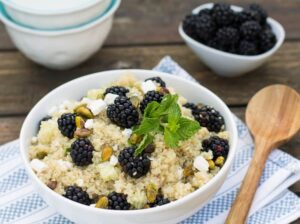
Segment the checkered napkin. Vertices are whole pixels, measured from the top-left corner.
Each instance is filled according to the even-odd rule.
[[[20,156],[18,139],[0,147],[0,224],[14,223],[27,224],[31,223],[60,224],[67,224],[72,223],[46,204],[40,196],[36,193],[23,165]],[[267,162],[250,214],[248,221],[251,224],[282,224],[291,222],[300,217],[300,198],[289,190],[286,189],[300,179],[300,161],[285,153],[279,150],[275,150],[270,156]],[[237,154],[229,175],[222,187],[217,193],[214,198],[200,209],[195,215],[182,222],[181,224],[191,224],[210,223],[214,224],[223,223],[229,210],[248,167],[253,151],[253,142],[245,124],[235,117],[238,130],[239,141]],[[195,81],[191,76],[169,57],[165,57],[154,69],[182,77],[190,80]]]

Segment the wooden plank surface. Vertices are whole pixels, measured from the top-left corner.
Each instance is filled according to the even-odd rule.
[[[108,47],[99,52],[90,60],[86,63],[74,69],[66,71],[52,71],[36,65],[29,61],[17,52],[0,52],[0,111],[0,115],[24,114],[43,96],[52,89],[61,84],[74,78],[87,74],[109,69],[122,68],[139,68],[150,69],[157,64],[162,57],[166,55],[170,55],[201,83],[213,91],[223,99],[228,105],[245,105],[253,94],[263,87],[270,84],[279,83],[287,84],[300,91],[300,65],[299,61],[300,55],[300,42],[287,42],[282,48],[268,63],[258,70],[242,77],[230,79],[222,78],[211,73],[185,45],[159,46],[133,47]]]
[[[190,12],[194,8],[199,5],[208,2],[203,0],[190,0],[186,1],[180,0],[124,0],[122,3],[120,8],[117,12],[112,32],[106,44],[109,45],[133,45],[165,43],[164,44],[181,42],[181,39],[178,34],[177,29],[180,22],[184,16]],[[268,10],[269,14],[283,25],[287,32],[287,39],[300,39],[300,23],[296,22],[300,20],[300,1],[290,0],[283,1],[281,0],[265,0],[260,3]],[[0,27],[0,49],[14,49],[13,45],[4,31],[3,24]],[[246,5],[253,2],[253,0],[241,1],[236,0],[228,2],[242,6]]]

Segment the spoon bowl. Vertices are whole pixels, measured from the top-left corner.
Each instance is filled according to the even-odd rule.
[[[265,163],[271,151],[280,145],[289,140],[299,132],[300,128],[300,96],[296,91],[289,87],[284,85],[271,85],[261,90],[252,97],[247,107],[246,114],[246,122],[255,140],[255,149],[254,154],[245,178],[242,184],[239,192],[231,209],[226,221],[227,224],[245,223],[253,199],[255,195],[256,189],[263,171]]]

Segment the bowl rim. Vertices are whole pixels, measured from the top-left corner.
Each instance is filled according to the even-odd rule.
[[[240,59],[244,60],[253,61],[259,60],[267,57],[273,54],[282,45],[285,38],[285,31],[283,27],[279,22],[274,19],[268,16],[267,21],[271,26],[273,30],[274,29],[278,30],[279,35],[275,37],[277,37],[277,41],[275,45],[269,50],[268,51],[258,55],[243,55],[235,54],[219,50],[208,46],[195,40],[189,36],[185,33],[182,26],[182,22],[179,24],[178,31],[181,37],[187,42],[189,42],[197,46],[197,47],[202,48],[213,53],[218,54],[222,56],[234,59]],[[213,3],[205,3],[207,4],[202,4],[192,10],[192,14],[197,14],[200,10],[213,7]],[[235,11],[240,11],[244,9],[241,6],[231,5],[231,8]]]
[[[10,19],[8,18],[0,12],[0,20],[8,27],[23,33],[30,34],[38,36],[43,36],[47,37],[60,36],[77,33],[79,33],[89,29],[97,25],[98,24],[103,22],[112,16],[120,6],[122,0],[113,0],[114,2],[110,9],[102,16],[95,20],[91,22],[78,27],[62,30],[43,30],[33,29],[23,26],[17,24]],[[3,4],[0,0],[0,5]]]
[[[57,87],[51,91],[35,104],[35,105],[28,114],[23,123],[20,133],[20,146],[21,156],[26,169],[32,180],[47,192],[58,200],[61,200],[69,205],[92,212],[104,213],[114,215],[121,214],[125,216],[154,213],[158,211],[164,211],[186,203],[188,201],[193,198],[198,197],[204,192],[209,190],[212,185],[219,181],[229,170],[234,160],[237,148],[237,143],[238,137],[236,125],[232,113],[224,102],[214,93],[205,87],[197,83],[175,76],[173,76],[167,73],[151,70],[135,69],[122,69],[120,70],[116,70],[104,71],[95,73],[74,79],[64,84]],[[228,115],[228,125],[232,127],[233,132],[230,133],[232,141],[230,143],[230,152],[224,165],[216,175],[200,188],[190,193],[184,197],[165,205],[156,207],[150,209],[128,210],[130,211],[115,210],[101,209],[88,206],[77,203],[70,200],[53,191],[44,184],[33,171],[30,166],[28,157],[26,153],[26,143],[29,139],[25,139],[26,126],[30,123],[30,115],[33,111],[38,110],[40,104],[50,98],[63,88],[67,88],[78,82],[87,82],[90,78],[107,76],[120,75],[120,73],[126,74],[127,72],[134,73],[140,73],[164,77],[168,77],[178,82],[184,82],[192,86],[202,92],[204,91],[213,97],[217,103],[221,105],[224,109],[224,114]]]
[[[58,10],[54,11],[39,10],[28,7],[22,6],[9,0],[3,0],[1,1],[5,4],[4,5],[8,6],[17,11],[30,14],[36,15],[55,16],[64,14],[68,14],[75,13],[81,11],[83,11],[89,8],[94,6],[99,3],[104,1],[106,0],[90,0],[90,1],[86,3],[82,3],[79,5],[75,7],[74,6],[69,8],[63,9]],[[112,0],[108,0],[110,1]]]

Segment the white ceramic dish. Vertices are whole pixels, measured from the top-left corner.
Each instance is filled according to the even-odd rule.
[[[89,0],[84,3],[82,2],[78,3],[74,2],[73,6],[63,7],[60,9],[56,7],[55,9],[51,4],[45,9],[30,7],[33,3],[26,4],[17,3],[17,1],[7,0],[2,0],[5,8],[8,14],[16,23],[33,28],[47,30],[51,30],[64,29],[79,26],[87,23],[98,17],[105,12],[105,10],[109,7],[111,0]],[[58,2],[53,1],[53,4],[63,4]]]
[[[35,62],[51,69],[69,69],[83,62],[100,49],[107,37],[111,29],[114,15],[120,4],[121,0],[113,0],[110,8],[104,16],[88,24],[77,28],[60,31],[40,31],[27,28],[19,25],[10,20],[2,9],[0,7],[0,18],[5,25],[9,35],[16,46],[16,47],[30,59]]]
[[[20,146],[22,158],[27,171],[39,193],[49,205],[53,206],[62,214],[66,217],[77,223],[86,224],[88,219],[88,224],[141,224],[170,224],[177,223],[192,215],[210,199],[218,190],[226,179],[231,165],[233,161],[237,146],[237,132],[234,120],[232,114],[226,105],[213,93],[204,87],[186,80],[164,73],[154,71],[142,70],[114,70],[112,71],[102,72],[79,78],[65,84],[52,91],[40,100],[33,108],[28,115],[23,124],[20,135]],[[224,165],[217,175],[206,184],[199,189],[183,198],[163,206],[149,209],[140,210],[122,211],[99,209],[79,204],[67,199],[56,193],[49,188],[35,175],[30,166],[28,156],[28,150],[31,139],[36,133],[39,120],[47,114],[50,108],[61,103],[65,100],[73,99],[78,100],[90,89],[97,88],[110,83],[118,78],[128,72],[132,73],[138,80],[143,80],[150,77],[159,76],[170,86],[174,87],[179,94],[185,96],[190,102],[202,102],[216,108],[224,117],[226,128],[229,132],[230,138],[230,148],[228,157]]]
[[[207,46],[203,44],[198,42],[190,37],[183,31],[182,24],[180,24],[179,29],[179,33],[183,39],[186,43],[201,60],[212,70],[217,74],[221,76],[228,77],[233,77],[242,75],[255,69],[262,65],[268,59],[277,51],[282,44],[284,40],[285,36],[285,32],[281,24],[269,17],[267,20],[271,26],[274,33],[277,39],[277,42],[273,48],[266,52],[262,54],[255,56],[245,56],[234,54],[224,52]],[[210,8],[214,5],[211,3],[207,3],[209,4],[204,4],[196,8],[192,11],[195,14],[201,10],[206,8]],[[232,6],[233,11],[240,11],[243,9],[237,6]]]

